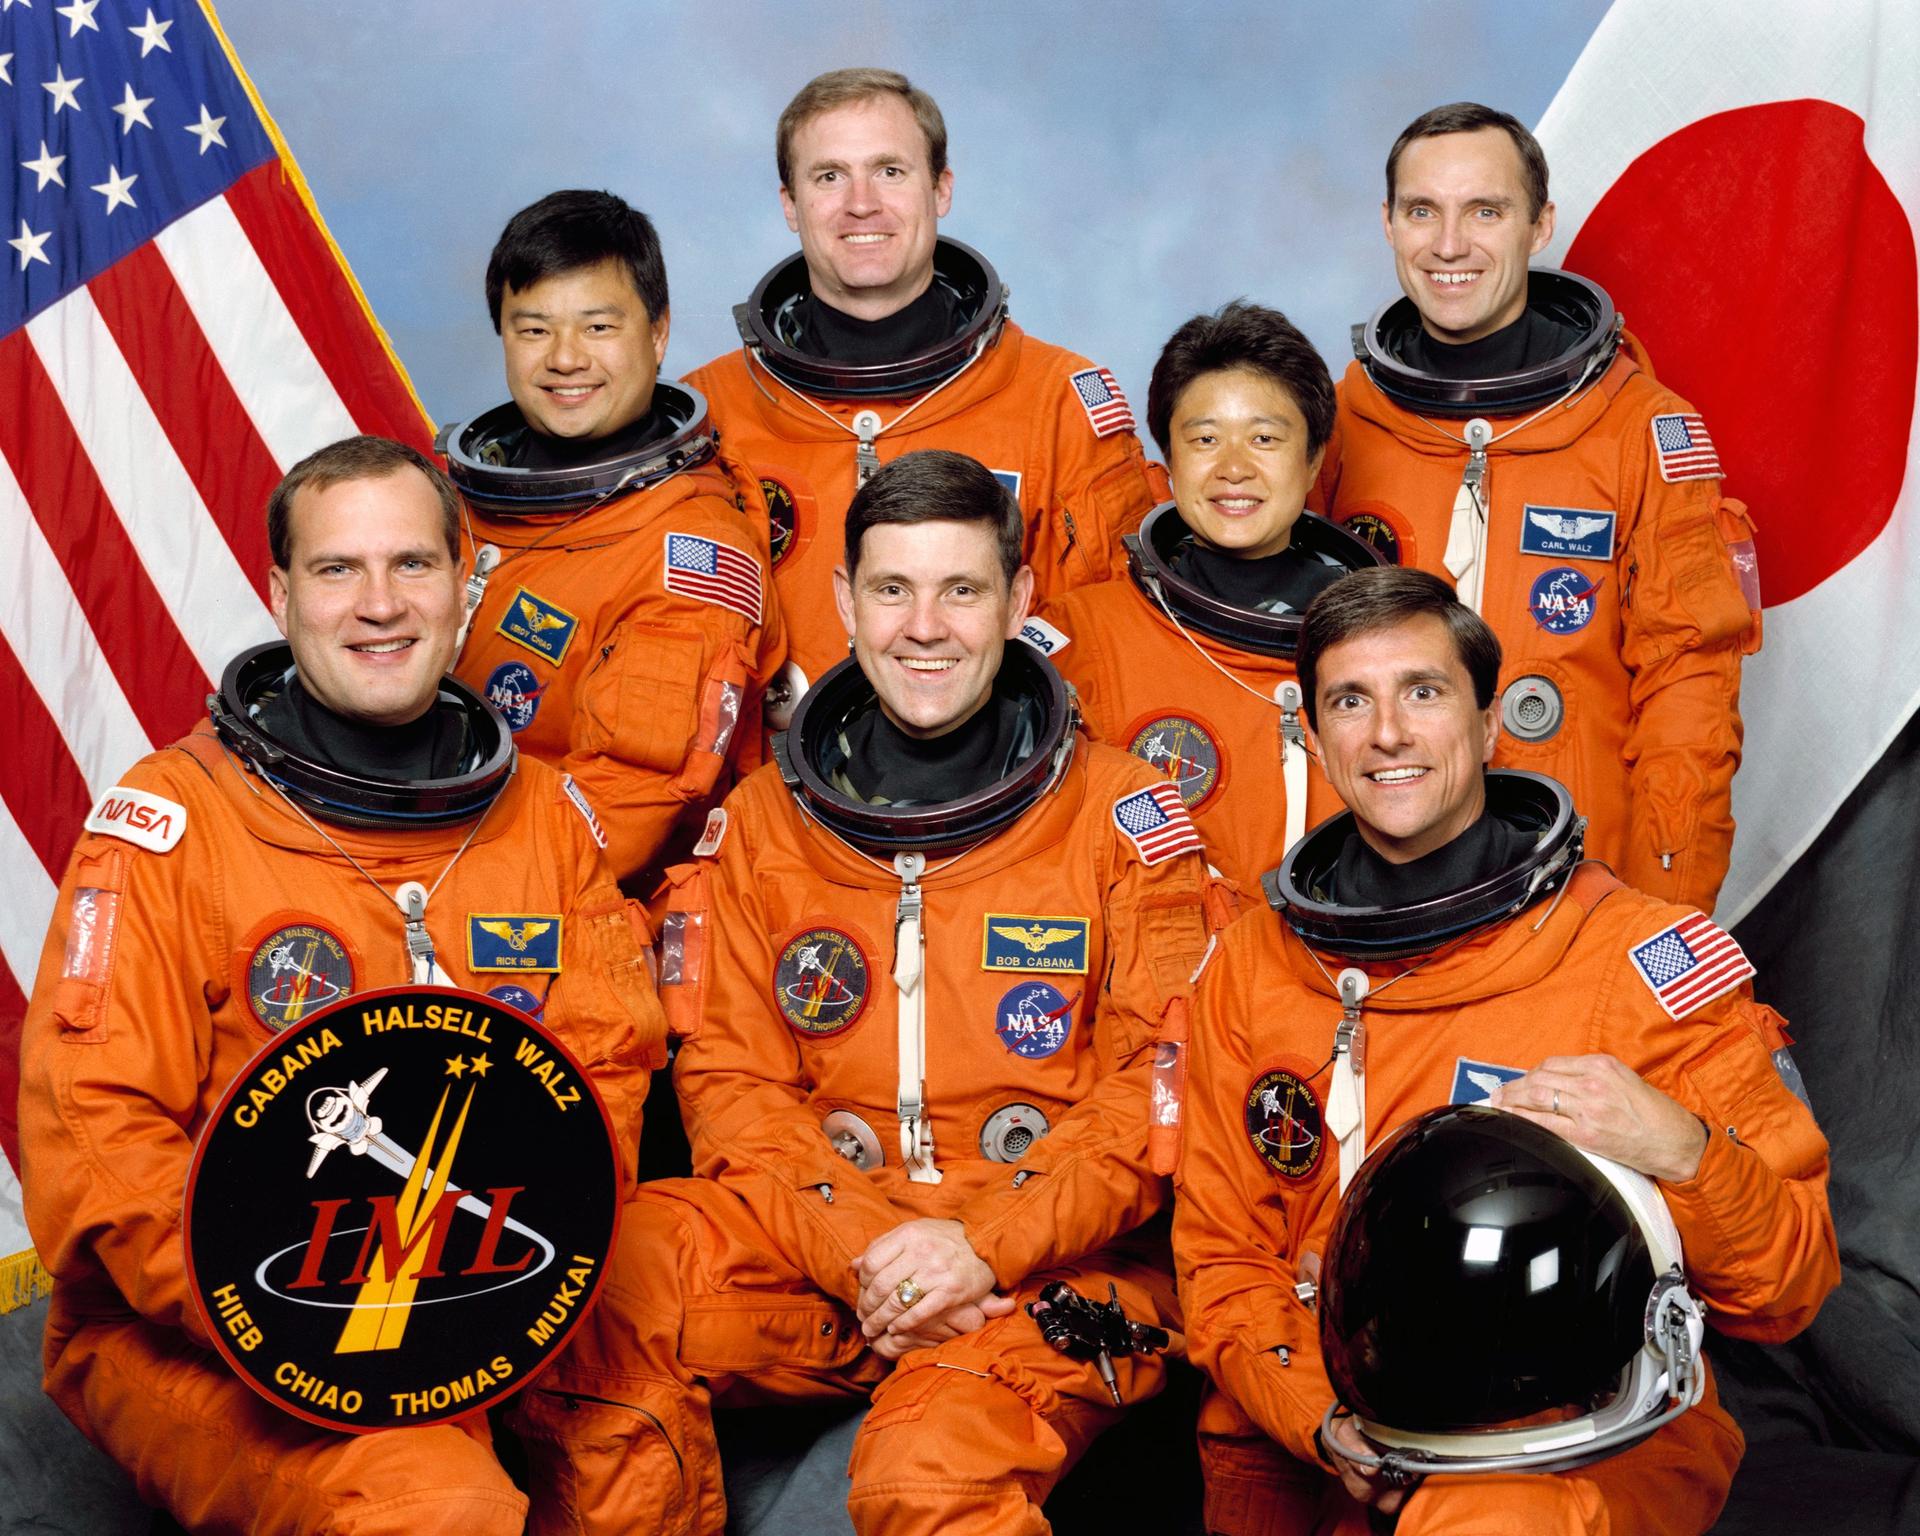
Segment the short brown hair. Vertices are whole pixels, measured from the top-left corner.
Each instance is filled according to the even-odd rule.
[[[1418,139],[1496,127],[1507,133],[1519,155],[1529,206],[1528,222],[1537,222],[1549,198],[1548,164],[1543,149],[1534,135],[1512,115],[1473,102],[1457,102],[1430,109],[1407,126],[1393,144],[1386,161],[1386,198],[1389,215],[1393,211],[1398,161],[1408,146]]]
[[[1206,374],[1239,370],[1255,373],[1282,388],[1301,412],[1307,434],[1306,451],[1310,457],[1330,440],[1336,409],[1335,390],[1327,366],[1312,344],[1281,312],[1237,299],[1209,315],[1196,315],[1181,326],[1166,343],[1154,367],[1149,383],[1147,417],[1149,430],[1163,455],[1169,455],[1173,412],[1182,391]]]
[[[348,481],[382,479],[409,467],[425,475],[439,499],[443,516],[443,529],[448,553],[457,562],[460,556],[460,499],[448,477],[429,459],[411,446],[380,436],[361,435],[336,441],[308,455],[289,470],[271,493],[267,505],[267,527],[271,557],[277,569],[288,570],[292,561],[291,506],[297,491],[309,487],[319,492]]]
[[[1436,575],[1415,568],[1379,567],[1349,573],[1323,588],[1304,613],[1295,659],[1307,720],[1317,730],[1317,691],[1319,659],[1328,648],[1356,637],[1394,627],[1425,614],[1438,617],[1448,629],[1455,653],[1472,682],[1478,708],[1487,709],[1495,695],[1502,658],[1501,645],[1486,621],[1458,600],[1453,588]]]
[[[947,131],[940,109],[931,96],[913,85],[904,74],[879,68],[861,67],[830,71],[814,78],[793,97],[781,114],[776,127],[776,160],[781,186],[792,191],[792,142],[803,123],[828,110],[890,94],[899,96],[908,104],[927,142],[931,176],[936,180],[947,170]]]
[[[947,521],[977,523],[987,527],[994,537],[999,566],[1009,588],[1023,561],[1024,519],[1018,504],[996,473],[968,455],[948,450],[924,449],[907,453],[883,466],[853,497],[844,521],[844,553],[849,579],[857,573],[865,532],[876,525]]]

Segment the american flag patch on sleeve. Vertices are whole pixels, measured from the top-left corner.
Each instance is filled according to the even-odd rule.
[[[1115,376],[1105,367],[1091,367],[1071,375],[1069,384],[1086,413],[1096,437],[1101,438],[1123,431],[1132,432],[1136,426],[1127,400]]]
[[[1202,851],[1203,845],[1177,789],[1170,783],[1150,787],[1122,797],[1114,804],[1113,815],[1116,825],[1134,845],[1143,863],[1150,867],[1181,853]]]
[[[1651,427],[1662,479],[1669,483],[1718,478],[1723,474],[1716,452],[1701,415],[1695,413],[1657,415],[1652,419]]]
[[[761,573],[758,563],[750,556],[721,542],[681,533],[668,532],[665,543],[666,563],[664,584],[667,590],[732,609],[758,625],[762,620],[763,608]]]
[[[1668,1016],[1676,1021],[1756,974],[1737,942],[1705,915],[1695,913],[1628,950],[1630,960]]]

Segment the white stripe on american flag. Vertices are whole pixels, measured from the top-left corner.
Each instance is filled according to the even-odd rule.
[[[255,590],[208,513],[89,294],[81,287],[28,323],[27,333],[56,390],[104,490],[182,636],[209,679],[217,680],[238,649],[273,636],[273,628]]]
[[[315,449],[361,430],[346,410],[223,196],[212,200],[161,231],[154,240],[212,350],[272,456],[283,472]]]
[[[116,782],[119,774],[152,749],[148,738],[110,666],[57,559],[40,528],[5,458],[0,456],[0,547],[9,551],[13,565],[0,585],[0,628],[54,719],[94,797]],[[32,983],[31,969],[22,978],[23,990]]]
[[[31,991],[41,949],[57,893],[57,886],[4,805],[0,803],[0,887],[6,891],[6,899],[0,902],[0,952],[25,993]]]
[[[1731,938],[1722,934],[1719,942],[1704,944],[1695,949],[1699,961],[1694,969],[1664,990],[1663,995],[1669,1006],[1676,1014],[1683,1015],[1754,972],[1752,968]]]

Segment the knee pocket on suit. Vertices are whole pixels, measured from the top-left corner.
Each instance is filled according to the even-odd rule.
[[[783,1368],[831,1371],[852,1363],[865,1349],[864,1337],[848,1309],[817,1296],[784,1296],[762,1292],[717,1295],[689,1303],[684,1317],[680,1358],[688,1370],[701,1377]]]

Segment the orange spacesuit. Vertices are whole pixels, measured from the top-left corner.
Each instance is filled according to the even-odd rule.
[[[1276,865],[1300,832],[1342,808],[1304,742],[1292,654],[1300,615],[1227,610],[1190,590],[1144,540],[1143,544],[1131,574],[1065,594],[1028,625],[1023,636],[1046,653],[1075,689],[1083,718],[1093,738],[1128,751],[1162,772],[1178,788],[1207,846],[1207,857],[1243,900],[1259,901],[1259,877]],[[1329,574],[1371,563],[1371,551],[1310,515],[1295,527],[1301,545],[1324,551]],[[1155,510],[1153,527],[1178,515],[1171,506]],[[1239,640],[1224,639],[1220,631],[1238,625]]]
[[[526,1504],[488,1449],[484,1422],[467,1432],[457,1423],[352,1436],[317,1428],[262,1400],[214,1355],[187,1283],[180,1211],[195,1136],[232,1078],[264,1043],[310,1008],[348,993],[409,982],[412,972],[395,888],[409,879],[434,888],[424,917],[439,967],[453,984],[496,994],[540,1014],[593,1069],[623,1147],[633,1148],[651,1068],[664,1061],[664,1023],[647,965],[645,920],[619,892],[601,858],[586,802],[552,770],[523,759],[486,811],[448,825],[367,830],[333,824],[325,837],[226,751],[208,723],[142,761],[94,809],[64,879],[23,1034],[21,1122],[26,1220],[55,1284],[45,1342],[45,1388],[90,1438],[131,1473],[140,1494],[195,1530],[518,1533]],[[513,955],[476,926],[489,913],[553,915],[557,945]]]
[[[712,460],[578,516],[568,513],[500,518],[475,509],[473,536],[499,552],[455,672],[503,712],[523,751],[572,775],[595,804],[606,830],[608,863],[622,880],[661,868],[670,856],[684,856],[710,803],[717,803],[734,777],[762,760],[761,694],[786,656],[780,615],[765,576],[765,537],[759,493],[722,460]]]
[[[1729,794],[1742,740],[1738,696],[1741,657],[1760,645],[1759,597],[1750,526],[1742,503],[1722,496],[1711,443],[1690,406],[1657,383],[1645,355],[1630,336],[1598,380],[1543,410],[1487,416],[1491,430],[1480,488],[1487,512],[1474,579],[1478,609],[1502,643],[1503,724],[1494,765],[1545,773],[1565,783],[1589,820],[1587,847],[1633,887],[1710,911],[1726,872],[1733,833]],[[1336,430],[1315,496],[1331,517],[1374,542],[1398,562],[1449,576],[1449,538],[1469,461],[1464,422],[1395,403],[1358,361],[1342,380]]]
[[[1673,1017],[1628,954],[1689,914],[1623,887],[1595,866],[1585,865],[1544,915],[1532,908],[1431,956],[1367,964],[1373,990],[1365,1002],[1365,1141],[1370,1144],[1423,1111],[1459,1099],[1469,1068],[1496,1079],[1554,1056],[1609,1052],[1705,1121],[1711,1136],[1694,1178],[1660,1186],[1685,1244],[1689,1284],[1716,1329],[1734,1336],[1777,1342],[1804,1327],[1840,1275],[1826,1193],[1827,1146],[1807,1108],[1784,1086],[1769,1053],[1784,1046],[1780,1020],[1739,985]],[[1229,929],[1204,976],[1195,1005],[1186,1133],[1176,1185],[1175,1247],[1192,1356],[1220,1387],[1201,1415],[1209,1529],[1233,1535],[1316,1529],[1364,1534],[1369,1524],[1321,1459],[1315,1436],[1333,1394],[1321,1358],[1316,1318],[1294,1286],[1316,1270],[1340,1201],[1325,1067],[1343,1011],[1331,973],[1350,962],[1316,955],[1273,912],[1252,911]],[[1704,1531],[1718,1514],[1744,1443],[1710,1388],[1706,1400],[1632,1449],[1568,1474],[1429,1477],[1410,1497],[1395,1528],[1406,1536],[1499,1529],[1535,1532]],[[1280,1089],[1291,1134],[1262,1141],[1261,1085]]]
[[[978,359],[944,382],[905,398],[829,397],[799,393],[746,351],[727,353],[698,369],[688,381],[707,395],[727,452],[751,468],[763,483],[771,519],[774,577],[788,628],[789,655],[811,682],[846,655],[846,635],[833,605],[832,570],[842,562],[844,516],[857,485],[860,419],[873,420],[875,465],[916,449],[943,448],[965,452],[991,468],[1016,496],[1027,522],[1025,558],[1034,570],[1037,599],[1110,577],[1123,568],[1119,542],[1159,499],[1123,396],[1111,375],[1058,346],[1033,338],[1009,320]]]
[[[854,1308],[861,1288],[852,1266],[874,1240],[917,1216],[956,1219],[1003,1293],[1026,1303],[1055,1276],[1104,1301],[1111,1280],[1135,1320],[1172,1323],[1164,1248],[1137,1229],[1161,1208],[1166,1186],[1147,1169],[1148,1082],[1165,1016],[1176,1015],[1207,938],[1197,837],[1161,779],[1124,755],[1080,740],[1060,776],[1014,822],[954,856],[935,851],[912,893],[889,863],[826,831],[768,767],[741,784],[697,865],[680,870],[663,940],[663,997],[683,1047],[675,1072],[700,1178],[648,1184],[628,1207],[606,1294],[562,1358],[518,1409],[535,1464],[536,1528],[720,1532],[725,1514],[708,1406],[712,1397],[873,1396],[852,1457],[851,1514],[862,1532],[1041,1532],[1040,1501],[1088,1442],[1121,1413],[1091,1366],[1054,1353],[1022,1310],[889,1364],[866,1346]],[[1132,1356],[1114,1363],[1129,1403],[1158,1391],[1163,1365]],[[924,1003],[924,1054],[911,1025],[914,994]]]

